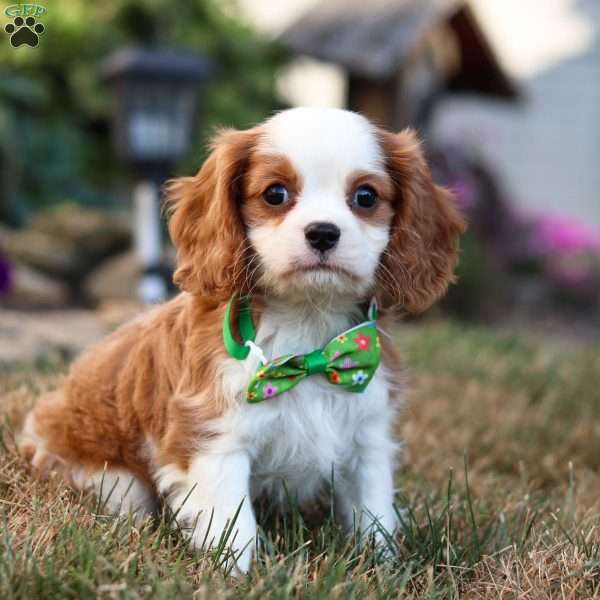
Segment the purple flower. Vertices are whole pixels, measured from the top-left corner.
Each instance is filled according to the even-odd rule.
[[[266,398],[267,397],[271,397],[278,393],[278,388],[270,383],[269,383],[263,388],[263,392]]]
[[[476,191],[474,183],[471,179],[464,177],[457,177],[454,181],[450,182],[449,186],[455,194],[456,203],[461,210],[468,212],[474,208],[476,204]]]
[[[346,357],[343,361],[340,366],[341,369],[350,369],[356,367],[357,365],[350,357]]]
[[[10,262],[6,259],[0,255],[0,295],[2,295],[9,292],[12,286],[12,270]]]
[[[339,350],[335,350],[331,357],[331,360],[335,360],[340,357],[341,353]]]

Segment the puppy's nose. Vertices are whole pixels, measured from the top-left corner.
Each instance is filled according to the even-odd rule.
[[[339,240],[341,235],[341,231],[335,224],[327,222],[314,222],[305,227],[305,237],[311,247],[321,252],[324,252],[335,247]]]

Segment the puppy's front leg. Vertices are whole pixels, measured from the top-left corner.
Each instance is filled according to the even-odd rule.
[[[361,459],[361,466],[356,474],[357,486],[360,499],[359,506],[361,531],[366,532],[370,531],[370,527],[374,527],[375,536],[378,541],[383,538],[382,529],[391,534],[397,529],[397,519],[393,504],[394,500],[393,469],[393,460],[390,451],[377,448],[370,448],[365,450]]]
[[[394,504],[394,486],[393,477],[396,446],[389,436],[387,423],[376,422],[371,424],[358,436],[353,463],[346,475],[344,484],[339,488],[339,505],[342,510],[342,517],[347,527],[351,527],[355,520],[363,534],[373,532],[377,541],[381,541],[384,537],[382,529],[391,534],[396,530],[398,524]]]
[[[203,549],[217,546],[224,532],[231,528],[231,533],[227,541],[227,547],[231,550],[238,569],[245,573],[249,569],[255,544],[256,522],[249,492],[250,464],[248,455],[242,451],[236,451],[220,454],[205,451],[198,454],[185,472],[172,465],[162,467],[157,475],[159,491],[165,495],[173,511],[178,512],[177,519],[188,533],[194,548]],[[231,522],[239,508],[239,512],[233,526]]]

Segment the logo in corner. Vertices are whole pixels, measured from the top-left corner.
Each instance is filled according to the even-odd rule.
[[[46,7],[35,4],[16,4],[7,7],[4,12],[5,15],[12,18],[12,22],[5,25],[4,30],[10,37],[10,43],[15,48],[24,45],[34,48],[38,46],[39,42],[39,37],[45,32],[45,26],[38,19],[47,13]]]

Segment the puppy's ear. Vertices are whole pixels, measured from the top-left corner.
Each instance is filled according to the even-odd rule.
[[[177,268],[174,275],[174,282],[181,288],[193,294],[220,300],[229,298],[235,291],[243,293],[243,276],[247,266],[249,247],[239,209],[242,198],[244,173],[252,150],[257,142],[259,129],[244,131],[222,130],[214,138],[211,145],[211,153],[196,176],[175,179],[167,184],[167,209],[169,216],[169,232],[177,250]]]
[[[394,134],[380,130],[379,135],[386,161],[386,167],[395,184],[395,214],[392,221],[390,241],[382,259],[378,279],[381,283],[382,306],[397,307],[412,313],[423,312],[445,293],[449,284],[454,281],[454,272],[458,259],[458,236],[465,231],[465,221],[457,209],[451,193],[447,190],[434,184],[419,142],[414,132],[410,129]]]

